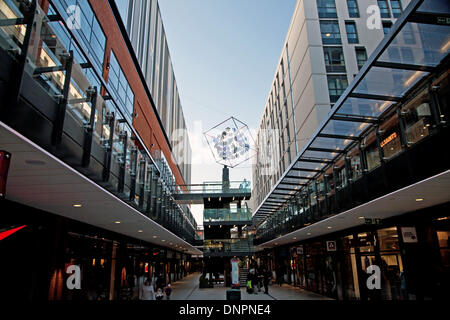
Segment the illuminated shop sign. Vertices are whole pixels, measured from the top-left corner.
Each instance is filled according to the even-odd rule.
[[[398,133],[394,132],[381,142],[380,146],[383,148],[386,145],[390,142],[397,138],[397,134]]]

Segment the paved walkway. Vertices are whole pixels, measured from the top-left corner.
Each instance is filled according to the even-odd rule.
[[[172,288],[173,286],[172,300],[226,300],[226,292],[229,288],[220,287],[216,288],[199,289],[199,283],[200,273],[194,273],[177,282],[173,283]],[[290,285],[284,284],[281,287],[274,284],[269,287],[269,295],[266,294],[262,291],[255,294],[248,294],[244,288],[241,288],[241,299],[244,300],[330,300],[330,299],[322,296]]]

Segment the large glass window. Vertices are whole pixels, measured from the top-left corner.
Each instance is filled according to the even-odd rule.
[[[377,143],[376,134],[374,130],[372,130],[370,134],[363,139],[363,143],[367,165],[367,170],[370,171],[374,169],[380,165],[381,164],[379,151],[378,148]]]
[[[124,113],[130,120],[133,113],[134,101],[134,94],[126,78],[124,73],[117,60],[112,50],[111,52],[108,83],[111,90],[111,94],[116,101],[122,108],[121,108]]]
[[[393,17],[395,18],[399,17],[402,13],[402,8],[400,0],[390,0]]]
[[[359,145],[357,145],[351,149],[348,154],[348,156],[350,161],[351,173],[351,177],[354,181],[360,178],[362,175],[361,157],[360,156]]]
[[[380,127],[382,134],[380,134],[380,147],[382,148],[383,154],[384,159],[389,159],[400,153],[402,151],[402,147],[401,143],[399,123],[397,113],[383,123]]]
[[[346,71],[343,51],[342,47],[324,47],[324,54],[326,69],[327,72],[341,72],[341,73]]]
[[[318,14],[320,18],[337,18],[337,13],[336,9],[335,0],[317,0],[317,4]]]
[[[430,109],[429,100],[428,89],[425,89],[417,96],[402,107],[401,112],[405,125],[406,137],[408,145],[414,144],[429,135],[432,123],[431,111]]]
[[[86,49],[96,68],[101,72],[103,68],[103,64],[106,42],[106,37],[92,9],[87,1],[83,0],[61,0],[53,2],[55,6],[63,16],[64,18],[68,18],[68,7],[71,5],[77,5],[80,10],[80,22],[79,29],[75,28],[73,29],[85,46],[84,49]]]
[[[322,36],[322,40],[323,44],[341,44],[341,38],[338,21],[320,21],[320,27]]]
[[[384,21],[382,22],[383,30],[383,31],[385,35],[389,33],[389,32],[392,27],[392,22],[388,21]]]
[[[346,75],[328,75],[328,84],[330,99],[331,102],[336,102],[339,98],[344,92],[348,85],[348,83]]]
[[[346,28],[348,43],[358,43],[359,41],[356,26],[355,22],[346,22],[345,24]]]
[[[359,71],[363,66],[367,60],[367,54],[366,49],[361,47],[362,48],[355,48],[357,63]]]
[[[387,0],[378,0],[378,5],[380,9],[381,18],[390,18],[391,16]]]
[[[359,11],[357,0],[347,0],[347,8],[348,6],[349,17],[356,18],[360,18]]]

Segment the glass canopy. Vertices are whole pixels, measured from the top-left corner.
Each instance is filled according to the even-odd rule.
[[[281,209],[318,176],[353,145],[353,141],[358,140],[374,126],[378,124],[381,118],[398,102],[403,101],[420,81],[435,71],[448,56],[450,51],[450,25],[447,18],[450,13],[450,2],[439,0],[413,0],[373,53],[354,80],[335,104],[328,116],[320,125],[311,138],[260,205],[255,211],[254,224],[257,225],[270,215]]]

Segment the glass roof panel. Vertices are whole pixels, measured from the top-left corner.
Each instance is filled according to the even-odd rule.
[[[320,158],[321,159],[330,160],[334,159],[334,158],[337,154],[332,155],[330,152],[313,151],[307,150],[302,154],[306,157]]]
[[[339,120],[331,120],[327,124],[322,131],[322,133],[327,134],[332,134],[339,135],[348,136],[352,137],[357,136],[363,131],[369,127],[369,123],[354,122]],[[353,140],[344,140],[340,139],[344,146],[351,142]],[[333,140],[332,138],[328,140]],[[325,139],[327,138],[322,138]]]
[[[354,91],[356,93],[400,97],[420,80],[424,76],[428,74],[428,72],[406,70],[400,69],[395,69],[376,67],[372,67],[366,75],[357,86]]]
[[[409,22],[405,26],[394,39],[386,50],[381,56],[379,61],[396,63],[411,64],[421,66],[429,66],[433,67],[439,65],[441,61],[445,58],[450,51],[450,26],[423,24]]]
[[[393,104],[393,102],[389,101],[378,100],[355,98],[350,97],[346,99],[346,100],[337,111],[338,114],[356,115],[363,116],[371,116],[376,117],[383,113],[387,108]]]
[[[345,143],[344,140],[340,139],[328,138],[316,137],[313,142],[310,146],[312,148],[323,148],[337,150],[341,150],[345,148],[345,146],[349,143]],[[346,121],[341,121],[344,122]]]
[[[450,13],[450,2],[445,0],[425,0],[419,7],[417,11],[425,12],[446,13]]]
[[[289,176],[304,177],[312,178],[316,173],[314,172],[299,171],[295,170],[291,170],[289,173]]]
[[[294,167],[297,168],[301,168],[315,170],[319,170],[325,167],[326,165],[326,163],[322,163],[312,162],[303,161],[300,159],[295,165]]]
[[[282,183],[286,183],[288,185],[293,185],[294,187],[298,186],[302,184],[306,184],[309,180],[303,179],[299,179],[285,178],[280,182]]]

